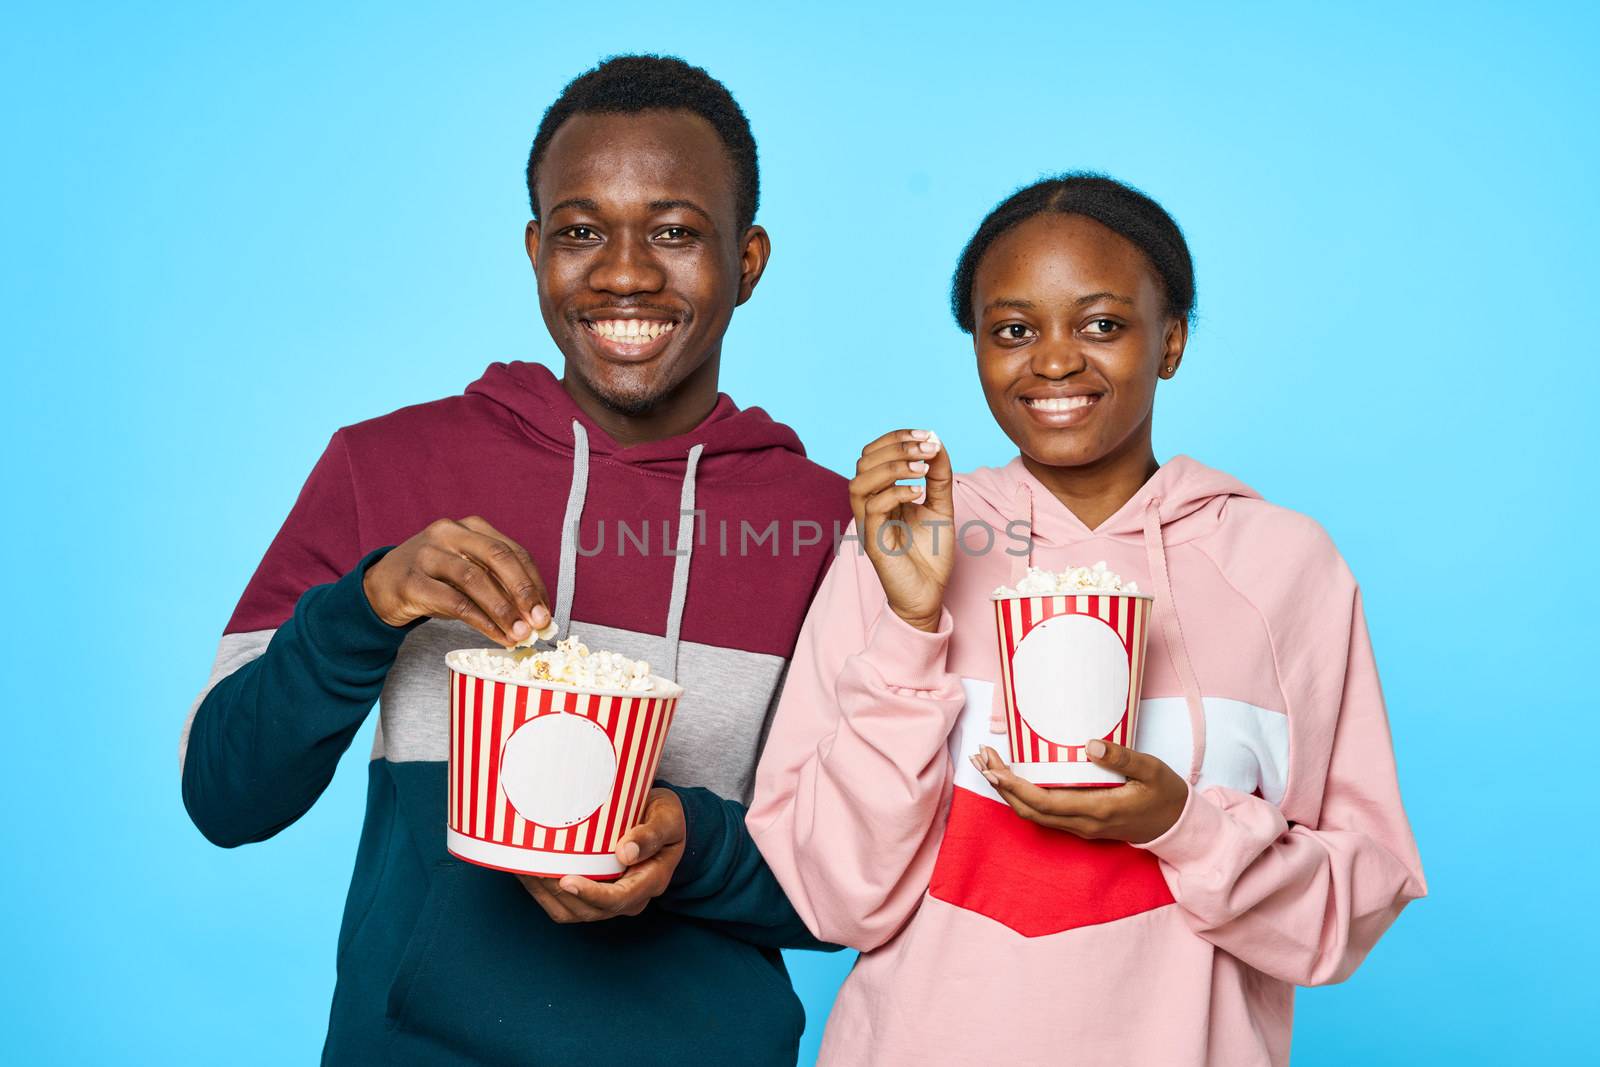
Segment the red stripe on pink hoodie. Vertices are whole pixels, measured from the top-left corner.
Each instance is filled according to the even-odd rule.
[[[748,824],[762,852],[814,934],[863,951],[833,1006],[819,1062],[826,1065],[990,1062],[1108,1064],[1286,1064],[1289,1052],[1294,987],[1347,978],[1407,902],[1426,893],[1420,863],[1400,798],[1386,714],[1356,583],[1325,532],[1310,519],[1270,504],[1230,477],[1182,456],[1168,463],[1113,517],[1091,532],[1017,461],[956,478],[956,523],[974,554],[959,555],[939,633],[916,631],[889,611],[874,571],[856,543],[847,542],[809,611],[758,775]],[[1019,820],[965,759],[980,743],[1007,748],[989,726],[999,657],[989,594],[1018,575],[1028,558],[1007,554],[1006,523],[1032,517],[1031,563],[1054,570],[1102,561],[1156,596],[1136,746],[1199,778],[1176,825],[1146,846],[1088,841]],[[986,535],[974,519],[997,531],[993,551],[978,555]]]

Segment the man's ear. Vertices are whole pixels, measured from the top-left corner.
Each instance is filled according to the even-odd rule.
[[[1166,333],[1164,351],[1158,373],[1160,377],[1169,379],[1173,377],[1181,364],[1186,346],[1188,330],[1188,322],[1186,318],[1178,318],[1170,322]]]
[[[771,250],[770,239],[764,228],[754,224],[745,233],[742,239],[740,266],[740,281],[736,306],[741,305],[749,299],[761,277],[770,258]]]
[[[537,268],[537,256],[540,238],[540,225],[538,220],[530,219],[525,228],[525,249],[531,265]]]

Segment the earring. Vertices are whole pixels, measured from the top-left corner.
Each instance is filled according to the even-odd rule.
[[[1172,364],[1168,364],[1166,368],[1167,375],[1170,376],[1175,373],[1175,366]]]

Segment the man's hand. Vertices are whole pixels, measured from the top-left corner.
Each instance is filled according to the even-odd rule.
[[[995,750],[985,745],[971,761],[1020,817],[1043,826],[1066,831],[1088,839],[1110,839],[1142,844],[1161,836],[1176,822],[1188,798],[1188,783],[1157,757],[1099,739],[1088,741],[1088,755],[1095,764],[1125,774],[1128,780],[1123,786],[1094,788],[1041,788],[1015,775]]]
[[[655,788],[649,793],[641,822],[620,838],[614,854],[628,868],[621,877],[611,882],[598,882],[574,874],[557,879],[518,875],[522,885],[556,923],[588,922],[641,913],[649,902],[664,892],[684,852],[686,826],[681,801],[671,789]]]
[[[527,551],[477,516],[455,521],[440,519],[395,548],[367,570],[362,586],[375,613],[387,624],[399,627],[421,617],[460,619],[496,643],[511,647],[550,622],[546,588]]]

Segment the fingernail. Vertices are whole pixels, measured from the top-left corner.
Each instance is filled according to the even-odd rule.
[[[923,453],[930,455],[936,454],[940,447],[934,442],[929,440],[921,442],[920,449]]]
[[[536,629],[541,629],[548,624],[550,617],[548,610],[542,605],[537,605],[529,612],[529,617],[532,627]]]
[[[558,886],[564,891],[576,896],[578,892],[576,883],[570,883],[563,879]]]
[[[984,778],[992,785],[998,785],[999,780],[997,775],[993,771],[984,770],[982,773]]]
[[[618,856],[620,861],[625,865],[630,865],[634,863],[638,856],[639,850],[636,844],[630,842],[624,844],[619,850]]]
[[[985,769],[979,757],[976,754],[969,756],[969,760],[976,770],[978,770],[980,773]]]
[[[918,460],[910,463],[910,470],[914,473],[920,474],[928,472],[928,464],[924,461]]]
[[[519,641],[523,640],[532,632],[532,628],[524,621],[519,620],[511,627],[511,635]]]
[[[930,432],[926,430],[912,430],[910,433],[912,438],[920,441],[927,440],[930,436]]]
[[[1107,747],[1104,741],[1100,739],[1093,739],[1088,742],[1086,747],[1089,756],[1093,759],[1097,759],[1102,758],[1106,755]]]

